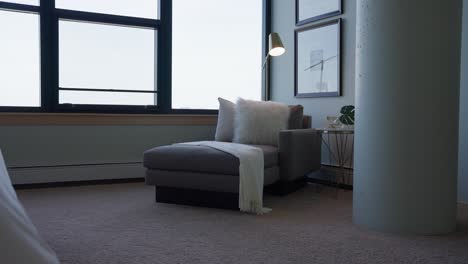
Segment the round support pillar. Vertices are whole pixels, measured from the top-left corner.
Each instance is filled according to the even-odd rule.
[[[353,220],[358,225],[378,231],[414,234],[443,234],[453,231],[456,225],[458,138],[458,123],[462,0],[357,0],[356,103],[354,194],[353,201]]]

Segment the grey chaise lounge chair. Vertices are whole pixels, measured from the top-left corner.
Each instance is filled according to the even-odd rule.
[[[239,160],[235,157],[222,151],[203,146],[185,145],[180,144],[153,148],[144,153],[144,165],[146,169],[146,184],[156,186],[156,202],[172,203],[221,208],[238,209],[239,173]],[[321,142],[316,130],[310,128],[310,117],[304,116],[303,129],[285,130],[279,133],[279,146],[255,145],[263,150],[265,167],[264,182],[266,192],[280,195],[284,195],[294,191],[306,184],[305,174],[319,169],[321,165]]]

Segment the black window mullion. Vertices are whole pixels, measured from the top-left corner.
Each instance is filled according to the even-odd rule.
[[[53,11],[55,4],[55,0],[40,0],[40,14],[41,58],[41,102],[43,111],[49,112],[53,112],[54,106],[58,99],[56,88],[58,87],[58,66],[57,37],[58,31],[53,15]]]
[[[170,113],[172,108],[172,95],[171,91],[172,83],[172,21],[172,0],[159,0],[161,25],[158,32],[156,52],[157,56],[157,69],[158,105],[161,113]]]

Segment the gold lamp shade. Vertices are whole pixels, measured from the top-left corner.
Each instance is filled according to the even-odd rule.
[[[286,51],[284,47],[281,39],[278,33],[274,32],[272,32],[269,36],[269,55],[272,56],[279,56],[285,53],[285,51]]]

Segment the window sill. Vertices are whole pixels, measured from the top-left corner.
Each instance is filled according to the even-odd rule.
[[[153,115],[145,114],[100,114],[66,113],[0,113],[0,126],[15,125],[216,125],[217,121],[217,115],[204,115],[182,114]]]

